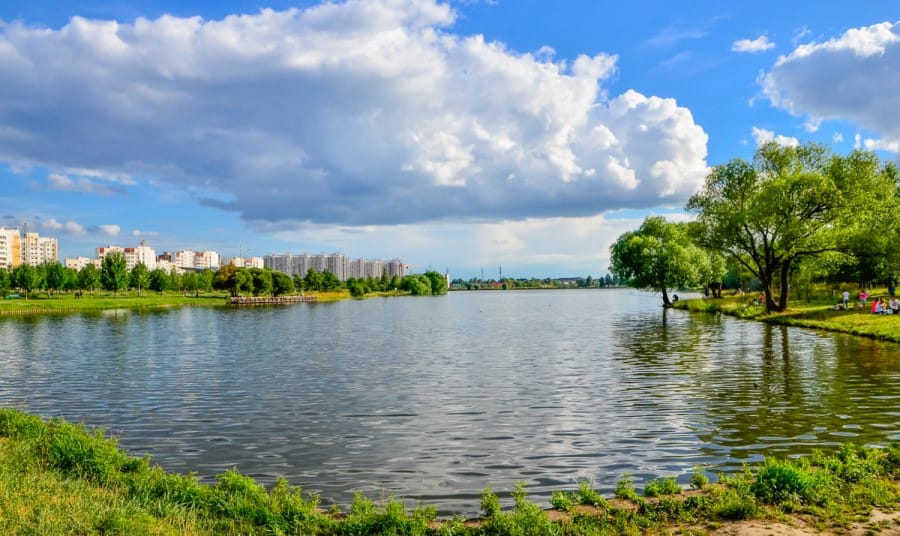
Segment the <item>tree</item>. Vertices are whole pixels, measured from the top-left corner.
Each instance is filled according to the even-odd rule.
[[[662,293],[664,307],[671,307],[671,302],[668,295],[668,289],[694,285],[701,283],[709,262],[707,254],[692,242],[688,234],[686,224],[667,222],[662,216],[647,217],[638,230],[622,234],[610,248],[611,256],[610,271],[630,286],[637,288],[650,288]]]
[[[132,270],[130,278],[130,286],[137,289],[138,293],[138,296],[142,296],[143,288],[147,287],[150,279],[150,272],[146,266],[142,263],[137,263]]]
[[[81,290],[89,290],[92,295],[94,291],[100,284],[100,270],[93,264],[87,264],[78,272],[78,285]]]
[[[184,289],[188,292],[194,292],[196,297],[198,295],[199,281],[199,275],[195,272],[186,272],[182,277]]]
[[[436,271],[428,271],[423,275],[428,279],[430,287],[431,294],[435,295],[446,294],[447,292],[447,285],[445,276]]]
[[[250,268],[248,271],[250,278],[250,283],[252,286],[252,293],[256,296],[268,294],[272,292],[273,285],[272,274],[270,270],[258,268]]]
[[[10,274],[7,268],[3,267],[0,270],[0,293],[4,296],[9,293],[12,286],[11,281]]]
[[[199,297],[199,291],[210,292],[213,287],[213,281],[214,273],[209,269],[204,269],[198,274],[198,278],[197,297]]]
[[[252,291],[252,279],[246,269],[231,265],[227,265],[219,268],[213,279],[213,284],[214,288],[229,291],[232,297],[238,296],[241,291]]]
[[[59,291],[64,287],[66,276],[65,270],[62,265],[57,262],[51,262],[44,265],[44,277],[46,285],[48,289],[48,294],[52,294],[53,290]]]
[[[768,311],[782,311],[787,308],[790,278],[795,263],[803,259],[842,249],[860,226],[860,219],[868,210],[864,203],[868,193],[884,191],[886,184],[883,174],[878,172],[878,159],[871,153],[855,151],[845,158],[832,155],[821,146],[810,144],[797,147],[783,147],[773,142],[759,146],[752,163],[737,159],[716,167],[707,177],[703,188],[688,201],[687,209],[697,214],[701,230],[697,238],[701,244],[737,260],[760,280]],[[776,303],[774,289],[776,282],[780,287]],[[891,183],[887,190],[894,193],[895,186]]]
[[[319,291],[323,289],[322,282],[322,278],[321,274],[314,269],[310,267],[304,279],[304,283],[303,287],[308,290],[315,291]]]
[[[183,296],[185,292],[183,277],[174,266],[170,269],[169,278],[169,284],[170,288],[177,290],[181,290]]]
[[[129,276],[125,257],[121,252],[115,251],[106,255],[103,260],[100,272],[100,279],[102,287],[106,290],[114,292],[114,297],[117,296],[117,292],[126,288],[129,280]]]
[[[170,286],[170,278],[166,271],[160,268],[156,268],[150,272],[148,285],[150,289],[161,294]]]
[[[294,284],[292,278],[283,272],[277,271],[272,271],[272,294],[276,296],[294,293]]]
[[[12,271],[12,282],[14,286],[23,290],[27,299],[30,291],[40,288],[43,281],[41,273],[36,267],[26,264],[21,264]]]

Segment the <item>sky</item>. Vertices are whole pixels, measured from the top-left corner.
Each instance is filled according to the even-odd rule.
[[[859,147],[896,161],[900,152],[900,3],[892,1],[714,2],[559,0],[419,0],[273,1],[2,0],[0,10],[0,223],[58,238],[60,257],[93,256],[96,246],[134,246],[144,240],[157,251],[214,250],[224,256],[340,252],[352,258],[402,258],[415,271],[435,269],[455,277],[532,277],[602,276],[608,271],[610,245],[650,214],[685,220],[684,205],[713,167],[734,158],[751,159],[759,142],[822,143],[841,155]]]

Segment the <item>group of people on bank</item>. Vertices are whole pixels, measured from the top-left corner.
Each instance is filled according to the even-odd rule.
[[[868,302],[871,295],[864,289],[859,292],[859,303],[858,308],[865,309],[870,307],[873,314],[900,314],[900,301],[892,291],[889,301],[882,297],[874,297],[870,306]],[[834,309],[842,309],[847,310],[849,307],[850,296],[849,292],[845,290],[842,294],[842,302],[836,305]]]

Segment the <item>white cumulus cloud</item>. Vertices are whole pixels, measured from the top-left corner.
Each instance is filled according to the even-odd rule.
[[[800,143],[796,137],[790,137],[782,135],[776,135],[773,131],[753,126],[752,129],[752,134],[756,142],[757,146],[762,145],[769,142],[774,141],[780,145],[788,147],[797,147]]]
[[[767,36],[763,35],[755,39],[742,39],[733,42],[731,50],[735,52],[746,53],[759,53],[774,48],[775,44],[769,41]]]
[[[346,225],[393,224],[429,221],[496,221],[537,217],[593,215],[611,208],[680,205],[701,183],[706,174],[707,136],[688,110],[670,99],[630,91],[610,97],[602,83],[616,72],[616,56],[602,53],[555,61],[549,48],[525,54],[479,36],[453,33],[456,14],[449,5],[432,0],[348,0],[309,7],[208,20],[167,16],[124,23],[75,17],[61,29],[31,28],[19,22],[0,25],[0,71],[16,84],[0,84],[0,124],[22,135],[1,138],[0,160],[33,162],[56,169],[81,170],[83,180],[129,185],[137,178],[176,186],[203,198],[202,203],[238,212],[244,220],[311,222]]]
[[[822,42],[815,42],[801,45],[788,55],[780,57],[770,71],[760,78],[764,93],[774,105],[799,116],[806,116],[808,124],[817,124],[824,120],[840,119],[853,122],[863,129],[878,132],[884,143],[889,145],[900,141],[900,123],[897,119],[900,108],[900,22],[884,22],[870,26],[848,30],[838,37]]]
[[[57,231],[68,234],[77,235],[84,235],[87,231],[85,227],[77,222],[71,220],[64,223],[59,222],[54,218],[50,218],[50,219],[43,221],[43,226],[52,231]]]

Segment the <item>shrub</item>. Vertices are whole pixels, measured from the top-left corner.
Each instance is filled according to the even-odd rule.
[[[645,495],[648,497],[656,497],[681,493],[681,489],[674,477],[668,477],[651,480],[645,487]]]
[[[634,487],[632,479],[629,474],[625,474],[617,483],[614,494],[617,498],[635,501],[638,497]]]

